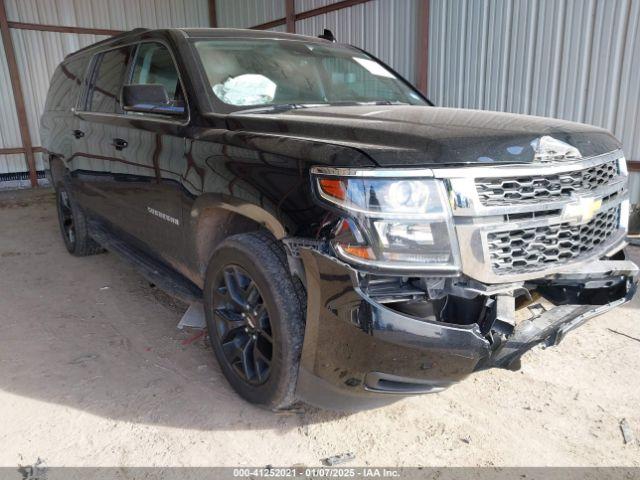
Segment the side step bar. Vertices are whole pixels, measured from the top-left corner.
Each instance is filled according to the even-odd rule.
[[[203,291],[188,279],[167,265],[147,254],[114,234],[99,222],[91,219],[88,226],[91,237],[104,248],[122,258],[136,269],[146,279],[171,296],[187,303],[201,303],[203,299]]]

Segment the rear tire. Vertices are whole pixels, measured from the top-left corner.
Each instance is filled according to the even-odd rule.
[[[56,202],[60,229],[63,240],[67,249],[72,255],[81,257],[100,253],[104,251],[101,246],[94,241],[88,233],[86,217],[84,213],[73,199],[64,185],[58,185],[56,189]]]
[[[255,232],[231,236],[221,244],[212,257],[206,275],[204,295],[207,325],[212,346],[223,373],[236,392],[249,402],[273,410],[285,409],[295,403],[295,390],[303,338],[306,307],[306,300],[301,282],[290,275],[286,255],[279,242],[268,233]]]

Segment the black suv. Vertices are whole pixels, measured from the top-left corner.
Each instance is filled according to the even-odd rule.
[[[556,345],[567,332],[595,316],[629,300],[636,287],[637,268],[623,253],[629,211],[626,162],[617,139],[602,129],[564,121],[494,112],[437,108],[393,70],[361,49],[317,38],[260,31],[213,29],[138,30],[106,40],[67,56],[53,76],[41,125],[57,199],[60,227],[68,252],[81,256],[108,250],[123,256],[160,287],[190,303],[203,302],[211,343],[225,377],[244,399],[276,410],[300,400],[328,408],[364,408],[416,393],[438,392],[478,370],[494,367],[518,368],[521,355],[536,344]]]

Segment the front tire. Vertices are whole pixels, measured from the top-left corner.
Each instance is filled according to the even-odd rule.
[[[205,281],[205,310],[209,334],[212,346],[223,373],[236,392],[246,400],[272,410],[288,408],[295,402],[295,390],[304,330],[305,298],[300,282],[290,276],[285,252],[275,238],[263,231],[233,236],[224,241],[211,258]]]
[[[103,251],[102,247],[91,238],[88,231],[85,214],[75,202],[67,189],[64,185],[59,185],[56,189],[56,202],[60,229],[63,240],[67,249],[72,255],[81,257],[100,253]]]

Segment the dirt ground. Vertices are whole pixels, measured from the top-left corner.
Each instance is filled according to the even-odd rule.
[[[66,253],[58,231],[52,192],[48,190],[0,193],[0,466],[30,465],[39,457],[50,466],[265,466],[320,465],[321,458],[350,451],[357,454],[352,466],[542,466],[597,465],[640,466],[640,444],[624,444],[619,424],[626,417],[636,438],[640,438],[640,299],[594,320],[571,334],[560,346],[545,350],[537,349],[524,356],[522,371],[485,371],[440,394],[409,398],[380,409],[348,415],[308,409],[299,414],[277,415],[252,407],[237,397],[223,378],[208,346],[202,341],[186,342],[193,334],[175,329],[185,307],[153,288],[130,267],[110,254],[77,259]]]

